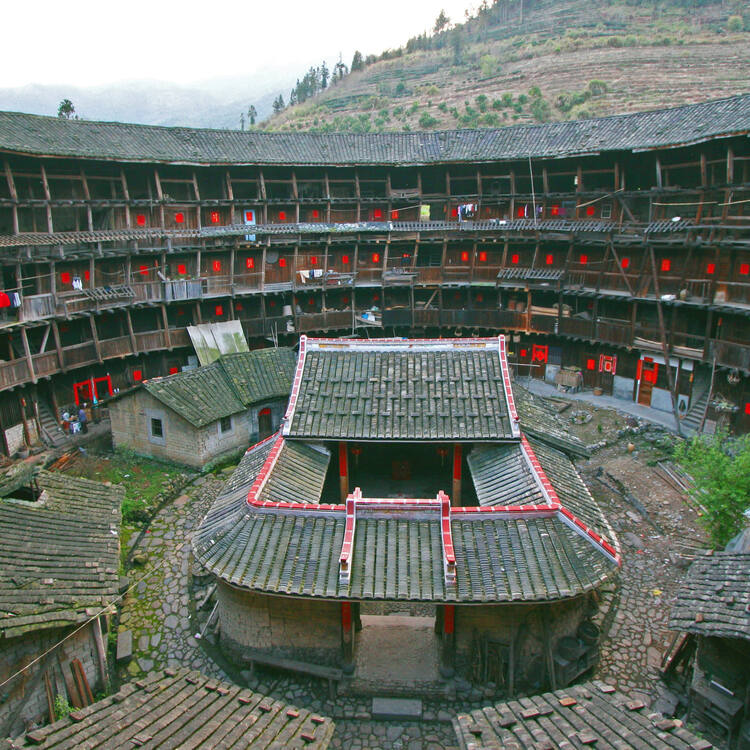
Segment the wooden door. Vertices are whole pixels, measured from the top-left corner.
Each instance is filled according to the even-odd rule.
[[[638,403],[646,406],[650,406],[653,387],[657,379],[659,364],[647,359],[639,363],[640,375],[638,397]]]

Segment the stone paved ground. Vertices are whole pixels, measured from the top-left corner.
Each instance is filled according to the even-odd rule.
[[[190,562],[190,539],[194,530],[209,508],[222,483],[212,477],[200,478],[187,489],[186,493],[164,508],[155,518],[137,545],[135,552],[145,553],[146,561],[144,565],[134,565],[130,572],[131,583],[146,575],[126,597],[123,603],[120,619],[120,630],[131,630],[133,634],[133,658],[128,665],[127,672],[132,676],[154,669],[178,665],[199,669],[207,675],[225,679],[226,675],[204,652],[194,637],[197,630],[190,617],[189,607],[188,574]]]
[[[211,476],[198,479],[183,495],[159,513],[135,549],[146,554],[146,564],[131,571],[131,578],[159,569],[125,598],[120,627],[133,630],[135,654],[127,670],[131,675],[171,664],[187,665],[212,676],[243,681],[252,689],[333,717],[337,723],[332,748],[399,748],[407,750],[451,750],[458,745],[450,721],[455,711],[479,707],[487,700],[468,705],[426,701],[423,719],[420,723],[373,721],[369,699],[342,696],[331,702],[321,681],[258,671],[254,674],[234,672],[230,664],[225,671],[206,652],[194,636],[199,626],[191,620],[189,596],[190,536],[215,497],[224,480]],[[592,459],[579,465],[615,528],[623,546],[623,572],[610,619],[612,625],[602,644],[602,659],[596,675],[617,686],[626,693],[653,697],[657,683],[657,668],[670,639],[666,624],[673,595],[683,577],[692,548],[703,544],[694,514],[671,488],[658,478],[649,464],[655,452],[645,440],[634,438],[638,443],[635,454],[626,453],[627,439],[597,452]],[[660,530],[616,495],[591,478],[600,465],[630,487]]]

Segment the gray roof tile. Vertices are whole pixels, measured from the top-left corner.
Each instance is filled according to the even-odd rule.
[[[691,566],[686,577],[678,591],[675,603],[671,611],[669,625],[670,629],[703,635],[750,640],[750,553],[734,553],[721,552],[697,558]]]
[[[0,632],[9,638],[32,630],[70,625],[87,619],[87,608],[99,610],[117,595],[118,584],[120,506],[125,493],[122,487],[40,470],[36,479],[43,496],[35,503],[0,499]]]
[[[272,133],[212,130],[70,120],[11,112],[0,113],[0,149],[13,152],[112,160],[194,163],[322,165],[383,164],[417,164],[488,161],[546,156],[553,157],[618,150],[637,150],[699,142],[729,134],[745,134],[750,128],[750,94],[681,107],[585,120],[478,130],[365,134]]]
[[[653,713],[644,706],[633,708],[628,706],[629,698],[600,682],[594,681],[544,694],[498,704],[458,715],[453,721],[460,745],[465,750],[494,750],[498,748],[513,748],[517,750],[537,750],[562,747],[578,748],[589,747],[633,750],[709,750],[711,743],[700,739],[682,726],[681,722],[665,721],[661,714]]]
[[[124,684],[116,693],[75,712],[70,716],[8,743],[7,748],[33,747],[66,750],[97,746],[128,750],[141,744],[166,750],[191,747],[271,748],[275,747],[320,749],[328,747],[335,727],[331,719],[316,715],[304,708],[297,708],[233,684],[218,682],[199,673],[182,669],[150,673],[137,682]]]

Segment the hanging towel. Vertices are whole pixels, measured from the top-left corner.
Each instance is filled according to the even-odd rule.
[[[21,299],[19,294],[18,292],[14,292],[10,297],[11,301],[11,306],[15,308],[20,307],[21,303]]]

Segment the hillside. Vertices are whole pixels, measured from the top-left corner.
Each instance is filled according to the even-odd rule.
[[[496,0],[464,23],[437,34],[412,39],[400,49],[366,57],[364,69],[352,72],[301,104],[288,107],[262,124],[269,130],[369,131],[501,126],[511,124],[608,115],[683,104],[746,92],[750,87],[750,4],[737,0],[721,3],[709,0],[646,2],[606,0]]]

